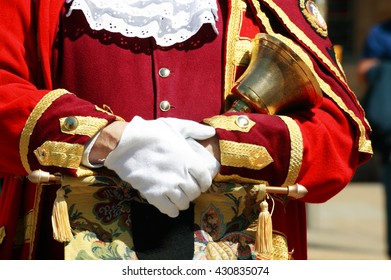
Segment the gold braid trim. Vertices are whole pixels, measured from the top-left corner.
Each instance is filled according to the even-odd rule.
[[[296,122],[292,118],[285,116],[278,116],[283,120],[287,126],[290,134],[291,144],[291,151],[290,162],[287,176],[283,186],[287,186],[292,185],[295,183],[302,165],[304,145],[302,136],[300,128]]]
[[[238,131],[246,133],[248,132],[254,127],[256,123],[250,119],[248,117],[248,125],[244,126],[239,126],[237,123],[238,116],[234,115],[230,116],[218,115],[213,117],[205,119],[203,121],[213,127],[223,129],[229,131]]]
[[[307,53],[302,50],[301,47],[296,44],[288,38],[274,32],[267,17],[261,10],[259,5],[255,4],[259,2],[253,0],[254,5],[257,11],[257,15],[261,20],[265,26],[268,33],[278,38],[294,50],[307,65],[309,67],[316,78],[323,92],[327,94],[342,110],[350,116],[357,125],[359,129],[360,133],[359,140],[359,144],[358,151],[366,153],[373,154],[372,145],[370,140],[366,139],[365,134],[366,130],[361,120],[350,110],[339,96],[331,89],[330,85],[326,83],[323,79],[321,79],[315,70],[312,62]],[[297,33],[301,35],[301,37],[305,37],[304,33],[294,25],[282,11],[282,10],[269,0],[264,0],[276,9],[276,11],[279,11],[279,15],[284,19],[284,22],[289,22],[292,24],[286,24],[295,30],[297,29]],[[317,48],[307,37],[308,40],[304,40],[311,42],[311,47],[313,50],[317,50]],[[319,52],[316,52],[323,56],[326,61],[325,63],[329,65],[330,64],[328,60]],[[346,84],[341,77],[341,81]],[[334,67],[333,64],[329,66]]]
[[[41,146],[37,148],[34,152],[40,164],[44,166],[54,166],[68,168],[72,168],[77,169],[81,162],[82,156],[84,149],[84,145],[76,144],[72,144],[64,142],[46,141]]]
[[[273,158],[270,155],[265,147],[252,144],[242,143],[235,142],[226,140],[220,140],[219,144],[221,152],[221,164],[227,166],[252,169],[253,170],[260,170],[268,165],[273,162]]]
[[[370,153],[368,154],[373,154],[371,140],[366,139],[365,134],[366,129],[361,121],[355,114],[355,113],[348,108],[343,101],[331,88],[329,84],[328,84],[318,77],[321,82],[320,84],[323,91],[335,101],[338,105],[344,111],[356,122],[358,126],[360,131],[359,144],[358,150],[361,152]]]
[[[241,37],[239,41],[236,42],[235,54],[234,59],[234,65],[238,66],[242,66],[246,67],[250,63],[251,57],[251,52],[253,44],[251,38],[247,38]]]
[[[93,117],[87,116],[74,116],[74,117],[77,121],[78,124],[76,128],[71,130],[67,128],[65,124],[66,124],[67,117],[61,118],[59,119],[60,123],[61,131],[66,134],[77,135],[83,135],[91,137],[95,135],[100,129],[104,127],[108,124],[108,120],[100,118]]]
[[[226,97],[230,94],[234,84],[235,80],[235,76],[237,63],[242,60],[239,56],[244,54],[237,53],[238,48],[243,50],[241,44],[239,43],[240,39],[239,33],[241,29],[242,19],[243,13],[245,12],[247,5],[243,0],[232,0],[231,5],[231,15],[228,22],[226,46],[226,55],[225,78],[225,85],[224,92]],[[244,40],[248,40],[247,38]]]
[[[259,1],[255,0],[250,1],[253,3],[254,4],[252,4],[256,11],[256,15],[261,21],[264,26],[265,29],[268,34],[274,34],[274,32],[271,26],[270,22],[268,18],[261,10],[260,6]]]
[[[50,105],[58,98],[65,94],[70,94],[69,92],[63,89],[58,89],[50,92],[40,100],[40,101],[33,110],[30,115],[22,131],[19,146],[19,151],[21,159],[23,166],[28,173],[32,171],[28,162],[28,150],[31,136],[37,122]]]

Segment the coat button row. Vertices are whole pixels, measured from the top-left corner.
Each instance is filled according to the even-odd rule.
[[[171,107],[170,103],[166,100],[163,101],[159,103],[161,104],[159,106],[161,111],[165,112],[169,111]]]
[[[165,112],[169,111],[171,107],[170,103],[166,100],[163,101],[159,103],[161,104],[159,106],[161,111]],[[158,73],[160,77],[165,78],[167,78],[170,74],[170,70],[168,68],[162,67],[164,68],[160,68]]]

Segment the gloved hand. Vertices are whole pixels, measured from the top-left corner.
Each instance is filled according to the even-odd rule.
[[[191,121],[174,118],[162,118],[160,119],[166,123],[181,134],[185,138],[187,142],[192,148],[200,158],[200,159],[209,171],[212,179],[213,179],[220,169],[220,164],[210,152],[199,143],[195,140],[205,140],[215,135],[215,129],[209,126],[199,124]]]
[[[205,152],[200,156],[201,145],[197,146],[189,139],[205,140],[216,134],[214,128],[191,121],[171,118],[163,118],[148,121],[138,117],[134,117],[124,130],[118,145],[107,157],[104,163],[106,167],[116,172],[121,179],[131,184],[151,204],[155,206],[162,212],[171,217],[175,217],[179,214],[179,210],[187,209],[191,201],[209,188],[218,170],[218,163],[212,155],[206,156]]]

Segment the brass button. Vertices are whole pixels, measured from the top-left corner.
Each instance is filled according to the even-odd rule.
[[[70,131],[75,130],[78,126],[79,123],[78,122],[77,118],[73,116],[69,116],[71,117],[67,117],[64,121],[63,126],[65,130]]]
[[[165,112],[170,110],[171,106],[169,102],[165,100],[161,102],[159,106],[161,111]]]
[[[160,68],[159,71],[159,76],[163,78],[165,78],[169,76],[170,74],[170,70],[167,68]]]
[[[238,116],[235,121],[235,122],[239,127],[243,128],[247,128],[249,126],[250,122],[250,121],[247,116]]]

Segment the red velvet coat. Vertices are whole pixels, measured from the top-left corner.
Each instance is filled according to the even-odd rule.
[[[62,67],[59,58],[63,55],[55,49],[59,20],[64,1],[56,0],[19,1],[2,2],[0,29],[0,124],[2,128],[0,139],[0,169],[4,176],[0,199],[0,231],[6,234],[0,245],[0,258],[32,258],[36,256],[39,232],[44,230],[40,223],[47,224],[39,213],[46,209],[42,199],[42,189],[26,182],[23,177],[33,170],[40,169],[78,176],[89,173],[80,163],[83,146],[99,129],[119,118],[107,111],[98,108],[104,101],[111,100],[109,106],[115,114],[127,120],[137,114],[150,118],[170,116],[193,119],[199,121],[203,120],[216,127],[221,142],[222,164],[218,179],[244,182],[265,181],[272,185],[281,186],[299,183],[305,186],[309,192],[301,201],[282,201],[275,211],[272,224],[287,236],[289,250],[295,249],[294,259],[306,259],[306,230],[304,202],[321,203],[334,196],[348,184],[358,166],[370,158],[372,151],[368,136],[370,129],[363,112],[354,94],[349,88],[342,69],[334,55],[332,44],[325,34],[325,29],[310,15],[305,7],[306,1],[263,0],[259,1],[227,1],[228,5],[222,3],[219,37],[223,45],[222,52],[218,48],[218,38],[199,48],[197,58],[207,54],[208,61],[196,61],[186,67],[175,63],[179,56],[186,57],[184,49],[157,49],[159,60],[151,67],[151,71],[157,71],[161,66],[170,65],[172,80],[158,81],[153,95],[134,93],[129,89],[129,97],[126,101],[131,110],[124,110],[123,99],[108,98],[93,102],[99,94],[59,89],[55,86],[66,84],[58,70]],[[324,96],[321,107],[306,111],[297,111],[284,116],[273,116],[253,113],[247,115],[254,124],[249,131],[243,131],[239,128],[232,129],[235,120],[226,114],[220,115],[223,101],[246,64],[246,53],[251,47],[250,41],[258,31],[274,35],[295,48],[296,53],[309,65],[318,80]],[[222,81],[212,89],[220,88],[224,93],[210,96],[201,90],[209,85],[204,79],[197,92],[203,93],[190,99],[188,94],[176,94],[179,81],[192,81],[197,73],[202,73],[206,78],[213,71]],[[80,132],[72,133],[65,131],[63,121],[69,116],[78,116]],[[23,237],[14,239],[17,233],[17,217],[23,217],[29,225]],[[169,100],[173,108],[165,112],[159,110],[159,103],[164,100]],[[253,160],[245,151],[250,146],[255,146],[258,153]],[[215,44],[216,58],[208,50],[209,44]],[[86,54],[90,59],[90,71],[95,71],[92,54]],[[233,152],[242,157],[240,164],[230,156]],[[265,156],[272,161],[259,163]],[[199,109],[195,100],[199,101],[203,109]],[[179,88],[186,90],[185,82]],[[73,69],[78,69],[79,60]],[[154,79],[159,76],[154,72]]]

